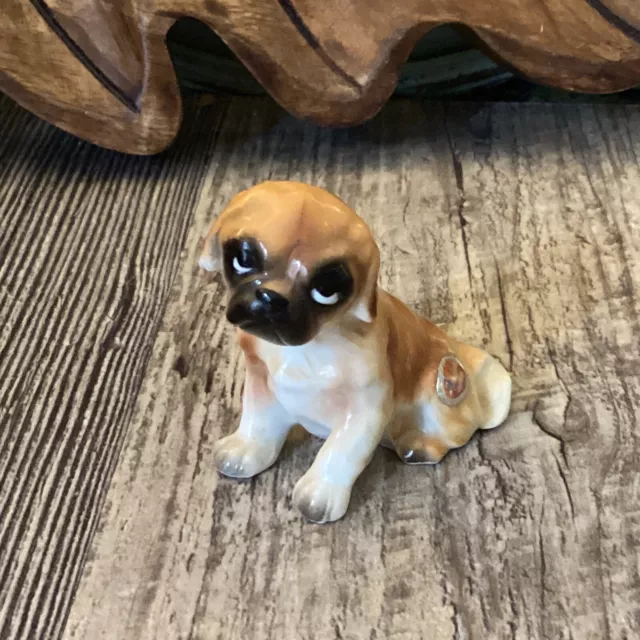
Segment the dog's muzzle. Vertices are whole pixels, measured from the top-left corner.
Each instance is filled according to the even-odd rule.
[[[301,304],[267,287],[249,284],[238,288],[230,299],[227,311],[227,320],[247,332],[270,342],[280,345],[301,345],[308,341],[310,336],[310,324],[308,316]]]

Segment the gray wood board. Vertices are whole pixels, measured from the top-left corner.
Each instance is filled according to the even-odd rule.
[[[120,224],[160,233],[173,218],[175,243],[152,244],[147,264],[138,257],[138,279],[139,305],[114,353],[100,354],[103,335],[66,324],[63,315],[108,332],[115,302],[96,294],[125,283],[127,260],[76,260],[67,267],[89,269],[82,278],[54,276],[8,290],[24,306],[22,325],[43,326],[41,342],[16,337],[7,366],[22,370],[30,395],[12,410],[22,421],[1,434],[25,461],[55,452],[47,464],[7,466],[4,443],[0,452],[0,508],[14,504],[10,527],[23,526],[19,544],[0,557],[15,577],[0,585],[7,638],[55,637],[63,622],[80,572],[84,569],[64,634],[65,639],[267,639],[634,638],[640,634],[640,489],[636,410],[639,404],[638,319],[640,192],[640,111],[635,107],[512,105],[425,106],[392,101],[371,124],[352,130],[324,130],[295,121],[264,100],[237,100],[225,110],[205,109],[187,126],[197,133],[197,148],[182,147],[183,160],[117,159],[130,169],[103,180],[125,200],[133,189],[162,189],[164,169],[150,188],[142,168],[155,162],[175,172],[172,207],[124,216]],[[201,232],[235,192],[265,178],[295,178],[325,186],[340,195],[368,220],[381,243],[383,285],[458,337],[485,346],[514,371],[514,412],[502,428],[479,436],[434,468],[405,467],[392,453],[380,450],[356,487],[350,511],[343,521],[323,528],[302,522],[290,503],[291,491],[319,448],[319,441],[296,432],[278,465],[251,482],[220,481],[212,470],[212,445],[236,426],[240,409],[243,364],[224,316],[224,294],[219,278],[205,279],[194,266]],[[18,261],[26,283],[46,264],[54,242],[73,256],[72,233],[47,226],[50,236],[18,249],[36,262]],[[70,356],[66,379],[48,362],[80,344],[95,357],[96,374],[86,407],[81,403],[87,378],[78,356]],[[31,226],[61,199],[3,179],[0,188],[18,189]],[[53,169],[36,153],[24,148],[20,157],[33,153],[30,166],[46,168],[50,190],[71,188],[70,160]],[[71,226],[77,235],[89,225],[114,224],[115,207],[105,204]],[[91,231],[86,253],[126,251],[133,233],[116,243]],[[139,393],[137,385],[153,338],[153,322],[168,294],[169,302]],[[174,192],[185,179],[195,180],[183,205]],[[76,297],[96,296],[94,307],[81,306],[71,292],[81,281]],[[72,159],[91,173],[96,158]],[[87,550],[105,494],[106,500],[91,548]],[[192,221],[181,262],[178,250]],[[36,496],[29,507],[17,491]],[[54,401],[64,391],[67,410]],[[122,452],[111,478],[127,421]]]
[[[60,637],[130,419],[178,266],[206,169],[202,159],[214,139],[219,116],[212,111],[188,123],[174,149],[158,158],[137,158],[104,151],[46,125],[0,96],[0,639]]]
[[[350,131],[329,131],[298,123],[259,102],[232,106],[218,139],[170,303],[68,627],[67,639],[324,639],[575,638],[632,638],[640,635],[638,402],[638,319],[640,192],[640,111],[636,108],[513,106],[444,107],[392,102],[372,124]],[[224,294],[219,280],[207,281],[194,269],[198,240],[212,218],[237,191],[266,178],[294,178],[322,185],[339,194],[370,222],[382,246],[382,284],[459,337],[485,346],[514,370],[514,413],[503,428],[481,435],[436,468],[404,467],[392,453],[380,451],[358,484],[348,517],[335,525],[320,527],[303,523],[290,504],[291,491],[320,446],[313,438],[296,437],[276,466],[251,482],[220,481],[212,471],[212,443],[236,427],[240,409],[242,361],[223,317]]]

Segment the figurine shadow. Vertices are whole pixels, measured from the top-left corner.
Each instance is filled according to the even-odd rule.
[[[400,170],[407,160],[407,151],[422,158],[425,163],[451,160],[457,153],[469,150],[475,153],[512,151],[519,144],[517,130],[504,128],[504,111],[512,107],[501,103],[445,102],[400,98],[393,98],[370,120],[360,125],[341,128],[325,127],[301,120],[289,114],[269,98],[245,98],[241,101],[223,97],[198,108],[198,118],[185,118],[180,134],[196,140],[196,146],[189,154],[189,161],[200,163],[208,161],[210,152],[207,133],[214,125],[219,128],[213,152],[224,163],[252,169],[242,172],[248,187],[263,180],[304,179],[317,166],[323,166],[321,186],[339,193],[339,180],[344,174],[360,175],[367,165],[378,167],[383,149],[385,170]],[[571,136],[571,146],[575,151],[588,153],[590,143],[580,125],[581,115],[575,108],[557,113],[552,127],[544,105],[533,105],[522,114],[527,128],[536,131],[536,153],[553,154],[558,152],[561,136]],[[172,153],[171,148],[161,155]]]

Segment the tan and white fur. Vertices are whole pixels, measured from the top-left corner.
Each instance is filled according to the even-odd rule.
[[[277,459],[291,428],[297,423],[325,441],[312,466],[297,483],[292,499],[305,517],[314,522],[336,521],[346,513],[354,484],[380,443],[393,448],[406,464],[437,463],[451,449],[465,445],[477,429],[491,429],[504,421],[510,408],[511,378],[503,366],[486,352],[455,340],[377,286],[380,253],[368,227],[344,202],[322,189],[292,182],[266,182],[237,195],[213,224],[204,242],[200,265],[209,272],[223,268],[230,292],[229,319],[240,326],[237,337],[247,359],[242,415],[238,429],[216,443],[215,458],[218,471],[231,477],[250,478],[271,466]],[[334,277],[341,294],[330,295]]]

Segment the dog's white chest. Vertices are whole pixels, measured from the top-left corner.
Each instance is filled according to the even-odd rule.
[[[371,375],[371,367],[367,360],[366,352],[353,343],[340,336],[317,339],[306,345],[295,347],[280,347],[266,343],[261,344],[259,352],[269,371],[269,386],[278,400],[296,421],[318,435],[327,435],[317,432],[320,425],[329,430],[344,420],[348,410],[349,396],[367,385]]]

